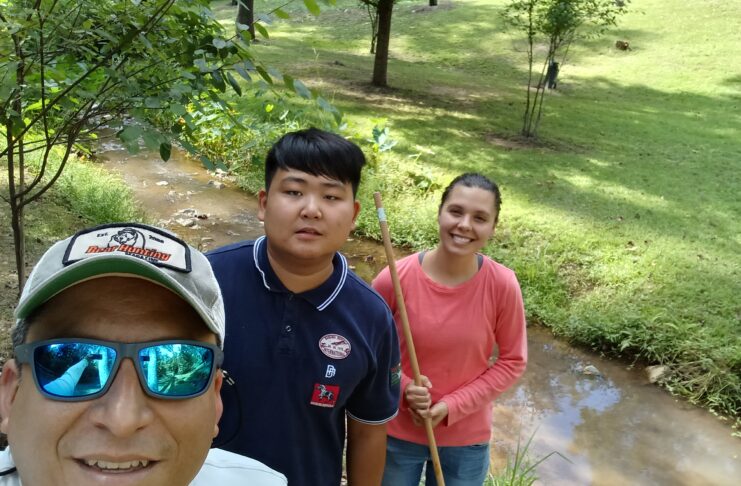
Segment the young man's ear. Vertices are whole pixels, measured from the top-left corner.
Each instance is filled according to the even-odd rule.
[[[4,364],[0,380],[0,431],[7,434],[9,419],[12,407],[18,388],[20,377],[20,373],[19,366],[14,359],[10,359]]]
[[[352,221],[352,226],[351,230],[354,230],[356,227],[356,221],[360,211],[361,207],[359,200],[356,199],[354,202],[354,211]]]
[[[258,192],[258,209],[257,216],[259,220],[264,222],[265,218],[265,211],[267,200],[267,192],[264,188]]]

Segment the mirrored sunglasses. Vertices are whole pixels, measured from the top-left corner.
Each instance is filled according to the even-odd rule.
[[[164,399],[186,399],[201,395],[209,388],[216,370],[223,363],[223,351],[215,345],[198,341],[173,340],[133,343],[114,342],[90,339],[65,338],[42,341],[20,345],[15,348],[17,362],[31,365],[35,383],[41,394],[53,400],[68,401],[78,401],[94,399],[106,393],[114,379],[123,359],[130,358],[133,362],[143,389],[149,396]]]

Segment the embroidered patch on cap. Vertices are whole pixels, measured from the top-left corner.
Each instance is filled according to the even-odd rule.
[[[339,385],[328,385],[317,383],[315,383],[310,403],[312,405],[323,407],[331,408],[335,406],[339,395],[340,389]]]
[[[351,343],[344,337],[337,334],[325,334],[319,341],[319,347],[323,354],[332,359],[343,359],[349,356],[351,351]]]
[[[191,272],[190,250],[185,242],[172,235],[154,228],[134,224],[122,225],[118,224],[94,228],[78,233],[72,239],[65,253],[63,262],[65,266],[90,257],[101,254],[115,254],[132,256],[146,261],[157,266],[164,267],[183,272]]]

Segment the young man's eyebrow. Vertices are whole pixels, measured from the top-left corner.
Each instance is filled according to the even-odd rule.
[[[345,186],[346,184],[347,183],[334,179],[328,179],[326,180],[321,182],[321,185],[331,187],[337,187],[341,188]]]
[[[318,176],[324,179],[319,183],[323,186],[330,187],[336,187],[340,188],[345,187],[346,183],[338,180],[329,178],[326,176]],[[281,180],[281,183],[290,183],[307,184],[308,180],[300,176],[287,176]]]

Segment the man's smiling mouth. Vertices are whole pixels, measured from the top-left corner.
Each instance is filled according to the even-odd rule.
[[[93,459],[85,459],[81,461],[85,466],[93,468],[103,472],[126,472],[137,471],[148,467],[148,466],[155,461],[143,460],[137,460],[116,462]]]

